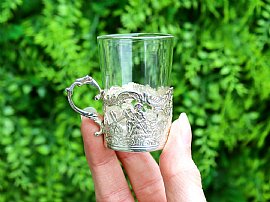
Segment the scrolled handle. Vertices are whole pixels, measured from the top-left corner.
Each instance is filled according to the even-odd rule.
[[[96,132],[95,135],[98,136],[102,134],[103,133],[102,129],[103,127],[103,123],[101,119],[99,118],[97,114],[92,112],[88,112],[77,107],[74,103],[72,99],[73,90],[75,86],[79,86],[79,87],[85,84],[89,84],[98,89],[100,93],[95,96],[95,100],[99,100],[99,99],[103,98],[104,91],[103,91],[95,80],[91,77],[87,75],[87,76],[77,79],[75,81],[70,87],[66,88],[67,95],[68,99],[68,101],[73,110],[77,112],[83,116],[87,117],[91,119],[95,122],[100,126],[100,131]]]

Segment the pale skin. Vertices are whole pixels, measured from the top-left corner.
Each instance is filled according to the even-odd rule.
[[[134,197],[132,195],[124,174],[122,168],[126,171],[138,201],[147,202],[162,202],[166,201],[171,202],[202,202],[206,201],[202,187],[200,172],[192,159],[191,150],[192,133],[188,119],[185,113],[181,113],[178,119],[173,122],[170,130],[170,134],[167,142],[160,156],[159,164],[154,160],[150,153],[135,153],[117,152],[109,149],[104,146],[104,141],[103,136],[95,137],[94,133],[100,129],[93,121],[83,116],[81,130],[83,137],[86,157],[90,168],[95,186],[96,201],[106,202],[109,201],[115,202],[121,201],[125,202],[134,201]]]

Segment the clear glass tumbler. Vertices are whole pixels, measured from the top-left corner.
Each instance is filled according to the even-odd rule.
[[[96,135],[104,134],[106,146],[112,149],[120,151],[133,152],[152,151],[162,149],[165,144],[167,139],[172,117],[172,89],[170,86],[170,79],[172,66],[173,46],[173,36],[168,34],[148,33],[136,33],[132,34],[119,34],[99,36],[98,40],[100,63],[102,75],[102,80],[104,89],[102,90],[98,84],[92,77],[88,76],[78,79],[67,89],[69,102],[71,106],[74,110],[87,117],[92,119],[100,125],[100,130]],[[71,98],[74,86],[84,84],[89,84],[94,86],[100,91],[95,99],[103,99],[103,104],[104,120],[102,121],[98,118],[97,114],[81,110],[74,105]]]

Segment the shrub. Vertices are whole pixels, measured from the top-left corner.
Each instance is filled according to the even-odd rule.
[[[101,81],[98,62],[96,36],[111,33],[146,32],[159,32],[170,33],[176,36],[173,71],[174,101],[174,119],[184,110],[188,115],[193,129],[193,156],[202,174],[205,192],[209,201],[270,201],[270,152],[268,143],[270,139],[270,118],[269,114],[270,100],[270,0],[239,1],[235,2],[226,0],[215,1],[181,0],[145,0],[143,4],[140,0],[118,1],[114,0],[96,1],[68,1],[2,0],[0,4],[1,11],[0,16],[0,104],[1,110],[0,129],[0,201],[85,201],[94,200],[94,185],[84,155],[79,127],[81,119],[70,109],[63,90],[76,78],[89,74]],[[92,105],[101,111],[101,103],[89,101],[96,93],[83,86],[74,96],[74,100],[82,106]]]

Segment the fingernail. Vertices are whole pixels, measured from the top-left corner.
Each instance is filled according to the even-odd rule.
[[[93,107],[87,107],[83,109],[84,111],[92,113],[97,113],[97,110]],[[80,116],[82,121],[83,116],[81,115]]]
[[[191,144],[191,137],[192,139],[191,131],[191,127],[187,116],[184,112],[180,114],[179,118],[179,122],[181,130],[181,137],[184,144],[190,146]]]
[[[97,110],[93,107],[88,107],[84,108],[84,112],[85,111],[92,113],[97,113]]]

